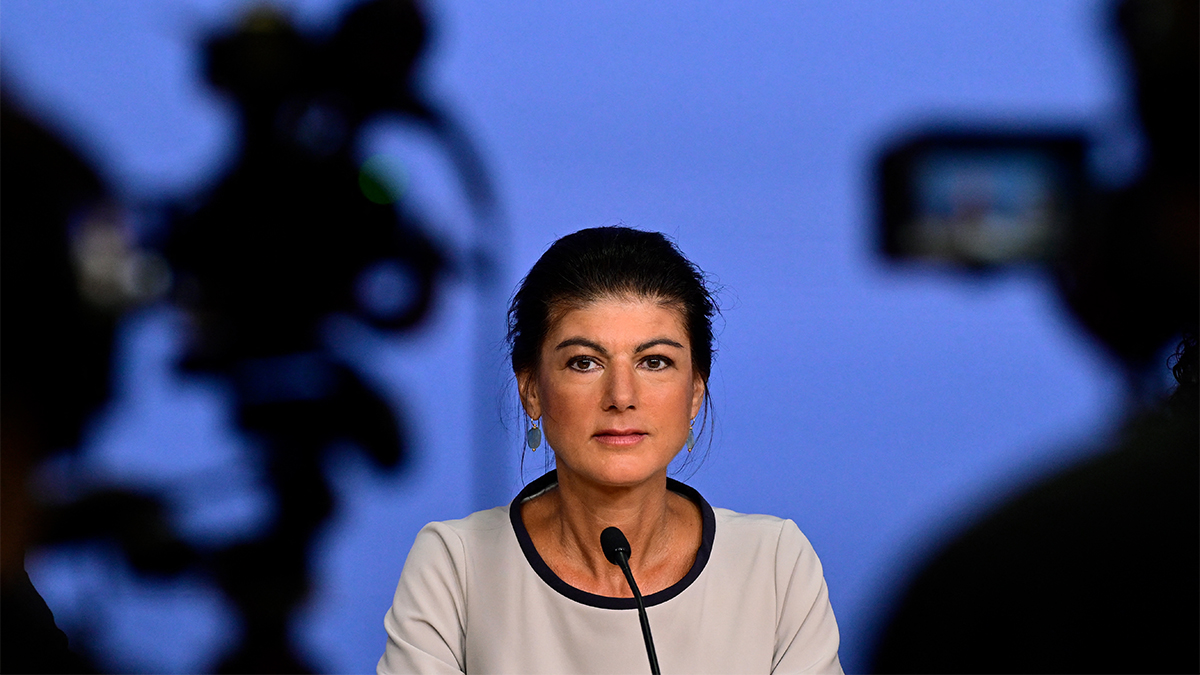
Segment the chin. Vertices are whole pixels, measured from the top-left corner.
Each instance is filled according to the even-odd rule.
[[[569,467],[566,469],[581,479],[597,484],[612,487],[635,486],[665,475],[668,465],[660,463],[647,463],[644,458],[621,458],[606,463],[602,466],[579,467],[578,469]]]

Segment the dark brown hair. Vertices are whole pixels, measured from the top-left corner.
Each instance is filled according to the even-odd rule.
[[[626,227],[600,227],[581,230],[558,239],[538,260],[521,283],[512,300],[508,314],[508,337],[514,374],[536,370],[542,345],[556,318],[566,310],[604,298],[628,296],[653,299],[680,310],[690,345],[693,367],[707,385],[714,357],[712,320],[718,310],[704,272],[683,255],[675,244],[660,233],[643,231]],[[706,386],[703,426],[709,419],[708,410],[711,400]]]
[[[508,333],[513,371],[518,373],[535,369],[540,349],[556,315],[564,310],[604,298],[626,296],[652,298],[680,309],[689,340],[694,368],[706,383],[710,374],[713,357],[712,317],[717,310],[703,272],[683,255],[675,245],[662,234],[623,227],[601,227],[581,230],[558,239],[534,265],[517,290],[508,313]]]

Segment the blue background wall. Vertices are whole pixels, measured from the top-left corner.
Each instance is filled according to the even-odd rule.
[[[718,419],[710,457],[690,479],[714,505],[793,518],[821,554],[843,637],[842,660],[849,672],[866,668],[866,650],[894,586],[940,538],[1021,485],[1086,454],[1116,423],[1123,403],[1115,371],[1061,310],[1049,277],[1033,267],[983,277],[884,266],[873,249],[872,157],[890,138],[927,122],[1079,125],[1101,141],[1096,170],[1117,180],[1136,153],[1119,51],[1107,30],[1108,4],[1091,0],[959,0],[911,2],[479,3],[444,0],[428,6],[437,36],[426,64],[426,87],[468,125],[493,172],[510,230],[502,256],[504,296],[552,239],[581,227],[617,223],[666,232],[723,286],[718,360],[711,384]],[[407,474],[382,478],[351,456],[331,466],[342,508],[322,539],[319,586],[297,633],[311,659],[332,672],[370,672],[385,642],[381,622],[408,547],[421,524],[496,504],[541,470],[541,456],[519,468],[518,419],[511,386],[478,410],[470,382],[503,372],[501,306],[477,307],[483,296],[459,282],[420,334],[388,339],[350,320],[330,322],[327,339],[386,388],[414,425],[415,458]],[[202,85],[196,44],[209,29],[231,25],[248,4],[231,0],[129,1],[4,0],[0,13],[0,46],[7,87],[85,151],[131,206],[185,196],[205,187],[231,159],[232,107]],[[133,315],[122,327],[116,399],[93,426],[85,453],[46,468],[44,480],[53,484],[122,483],[172,488],[180,525],[194,538],[228,538],[252,530],[264,517],[257,467],[235,429],[220,385],[175,373],[182,317],[164,305]],[[102,548],[83,546],[35,552],[29,569],[63,626],[102,646],[111,669],[184,672],[204,669],[227,643],[229,610],[200,578],[159,583],[135,578]],[[471,240],[468,212],[444,157],[429,140],[395,120],[383,120],[363,138],[363,156],[383,152],[406,177],[406,200],[428,215],[445,239],[465,247]],[[335,16],[340,2],[308,0],[284,4],[301,25],[315,30]],[[473,454],[473,419],[499,419],[486,461]],[[475,347],[479,329],[490,349]]]

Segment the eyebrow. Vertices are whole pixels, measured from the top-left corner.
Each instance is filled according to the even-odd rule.
[[[666,345],[678,348],[683,350],[683,345],[677,342],[668,338],[656,338],[640,345],[635,349],[635,353],[639,353],[659,345]]]
[[[582,337],[572,337],[563,341],[556,346],[554,350],[559,350],[571,346],[582,346],[594,350],[602,355],[608,355],[608,351],[597,343]],[[663,338],[656,338],[637,346],[634,353],[639,353],[659,345],[665,345],[683,349],[683,345],[676,341],[665,337]]]
[[[598,344],[592,341],[582,337],[572,337],[563,341],[556,346],[554,350],[559,350],[571,346],[582,346],[596,351],[603,355],[608,355],[608,351]]]

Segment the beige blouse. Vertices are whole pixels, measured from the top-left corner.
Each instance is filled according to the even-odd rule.
[[[570,586],[557,577],[537,554],[519,516],[519,504],[556,485],[554,471],[527,486],[509,506],[478,512],[462,520],[430,523],[419,532],[404,566],[391,608],[384,617],[388,640],[377,673],[648,673],[649,667],[634,599],[598,596]],[[690,572],[675,585],[644,598],[662,673],[842,673],[837,654],[839,635],[819,560],[809,542],[792,521],[713,508],[694,490],[671,479],[668,488],[696,502],[703,516],[703,542]]]

